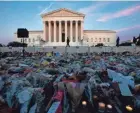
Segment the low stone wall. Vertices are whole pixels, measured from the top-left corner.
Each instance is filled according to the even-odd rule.
[[[132,52],[137,51],[135,52],[140,52],[140,47],[136,47],[136,50],[135,48],[130,46],[128,47],[124,46],[126,47],[122,46],[124,47],[85,47],[87,46],[83,47],[82,46],[80,47],[70,47],[64,48],[66,47],[59,47],[61,46],[57,47],[53,48],[55,47],[43,47],[45,48],[41,47],[27,47],[24,49],[28,52],[33,52],[33,53],[38,51],[43,52],[53,52],[51,51],[63,53],[67,51],[67,52],[72,53],[79,53],[94,52],[99,52],[97,53],[106,52],[113,52],[111,51],[116,52],[122,52],[127,51]],[[7,47],[0,47],[0,52],[10,52],[17,51],[21,52],[22,51],[22,47],[15,47],[11,48]]]

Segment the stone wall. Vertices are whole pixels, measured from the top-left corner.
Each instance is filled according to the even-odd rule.
[[[68,47],[67,50],[67,52],[72,53],[79,53],[94,52],[99,52],[97,53],[104,52],[112,52],[110,51],[118,52],[122,52],[127,51],[134,52],[135,50],[135,48],[131,47],[117,47],[119,48],[115,47],[77,47],[79,48],[75,47]],[[28,52],[38,52],[36,51],[45,52],[53,52],[51,51],[63,53],[66,51],[65,48],[66,47],[55,47],[57,48],[50,47],[43,47],[45,48],[39,47],[27,47],[24,49]],[[0,47],[0,52],[5,52],[20,51],[18,52],[22,51],[22,47],[14,47],[11,49],[7,47]],[[136,47],[136,52],[140,52],[140,47]]]

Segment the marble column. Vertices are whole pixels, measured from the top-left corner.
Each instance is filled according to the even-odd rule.
[[[62,24],[60,20],[59,23],[59,42],[62,42],[62,31],[61,33],[62,29],[61,31]]]
[[[49,25],[48,23],[49,30],[48,34],[49,32],[49,42],[51,42],[51,21],[48,21]]]
[[[54,25],[54,42],[56,42],[56,21],[53,21]]]
[[[83,39],[83,21],[81,21],[81,37],[79,38]]]
[[[48,42],[47,37],[47,32],[46,34],[47,29],[46,24],[46,20],[44,23],[43,21],[44,27],[44,40],[46,41],[47,40]]]
[[[65,43],[67,39],[67,21],[65,21]]]
[[[78,21],[74,21],[76,22],[76,28],[75,33],[76,31],[76,38],[75,36],[76,40],[75,38],[76,43],[78,40]]]
[[[70,21],[70,41],[73,42],[73,31],[72,33],[73,28],[72,30],[73,25],[73,21]]]

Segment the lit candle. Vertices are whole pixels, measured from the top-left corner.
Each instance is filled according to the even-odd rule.
[[[82,101],[82,105],[86,106],[87,104],[87,102],[86,101]]]
[[[112,105],[108,104],[107,107],[107,108],[112,109]]]
[[[94,94],[93,99],[97,99],[99,98],[95,95]]]
[[[127,110],[131,112],[132,110],[133,112],[133,108],[131,106],[127,105],[126,108]]]
[[[105,104],[103,102],[99,102],[99,108],[104,109],[105,108]]]

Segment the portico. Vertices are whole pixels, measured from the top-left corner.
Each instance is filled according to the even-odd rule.
[[[46,14],[44,14],[42,16],[44,27],[43,34],[44,32],[44,40],[47,41],[47,44],[57,45],[60,44],[63,46],[64,45],[66,45],[66,41],[68,37],[70,40],[70,44],[75,45],[77,45],[83,37],[83,26],[84,18],[84,14],[79,13],[77,12],[73,12],[67,9],[60,9]],[[57,41],[57,44],[56,43]]]
[[[43,26],[43,30],[35,31],[29,31],[29,38],[24,40],[25,41],[24,42],[28,44],[28,46],[34,46],[36,42],[40,41],[41,42],[40,45],[38,43],[37,46],[49,47],[58,46],[66,46],[66,42],[68,37],[70,40],[70,46],[94,46],[100,43],[104,44],[106,46],[115,46],[116,44],[116,31],[108,30],[84,30],[84,21],[85,15],[81,13],[67,9],[63,8],[60,9],[45,13],[41,15]],[[21,42],[23,41],[22,39],[18,38],[17,33],[15,33],[15,37],[16,41]],[[43,43],[42,41],[40,40],[43,40]]]

